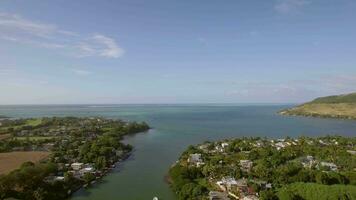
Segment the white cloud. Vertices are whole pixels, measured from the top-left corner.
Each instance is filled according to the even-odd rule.
[[[57,27],[53,25],[40,23],[28,20],[18,15],[5,13],[0,13],[0,28],[1,26],[3,31],[11,32],[15,31],[16,32],[20,31],[24,32],[40,37],[47,37],[51,34],[57,31]]]
[[[109,37],[105,36],[101,34],[96,34],[85,40],[85,42],[81,42],[77,47],[81,52],[76,56],[81,57],[83,57],[97,55],[104,57],[111,58],[117,58],[122,57],[125,51],[120,47],[118,45],[115,40]]]
[[[301,8],[309,4],[310,4],[310,2],[306,0],[277,0],[277,2],[274,7],[277,12],[284,14],[298,11]]]
[[[124,50],[117,45],[114,39],[105,36],[103,35],[97,34],[93,36],[93,39],[98,43],[104,46],[99,51],[100,55],[104,56],[105,57],[110,57],[117,58],[123,55],[124,54]]]
[[[81,76],[86,76],[92,74],[92,72],[90,71],[78,69],[72,69],[71,71],[75,74]]]
[[[120,47],[114,39],[101,34],[96,34],[90,37],[81,35],[75,32],[66,30],[59,29],[56,25],[37,22],[32,20],[26,19],[21,16],[7,13],[0,13],[0,39],[21,44],[37,46],[38,47],[50,49],[64,49],[64,52],[70,52],[78,57],[96,56],[110,58],[119,58],[124,54],[124,50]]]

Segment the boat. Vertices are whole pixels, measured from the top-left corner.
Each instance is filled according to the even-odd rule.
[[[158,197],[154,197],[153,200],[159,200]]]

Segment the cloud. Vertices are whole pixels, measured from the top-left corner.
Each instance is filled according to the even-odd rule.
[[[75,74],[81,76],[86,76],[92,74],[92,72],[90,71],[78,69],[72,69],[71,71]]]
[[[0,27],[2,27],[2,30],[5,31],[9,32],[16,31],[14,32],[20,31],[40,37],[49,37],[49,36],[57,31],[57,27],[53,25],[40,23],[28,20],[18,15],[5,13],[0,13]]]
[[[120,47],[119,47],[115,40],[109,37],[105,36],[101,34],[96,34],[87,39],[86,41],[81,43],[77,46],[81,51],[78,55],[80,57],[84,57],[88,56],[97,55],[104,57],[111,58],[118,58],[122,56],[126,52]]]
[[[310,2],[306,0],[277,0],[277,2],[275,5],[274,9],[278,12],[284,14],[290,13],[292,12],[296,12],[303,7],[309,4],[310,4]]]
[[[0,13],[0,39],[15,43],[29,45],[49,49],[63,49],[63,52],[69,52],[77,57],[82,57],[95,56],[109,58],[120,58],[125,52],[117,43],[114,39],[102,34],[96,34],[89,36],[82,35],[78,33],[71,31],[60,29],[55,25],[38,22],[24,18],[18,15],[5,13]]]

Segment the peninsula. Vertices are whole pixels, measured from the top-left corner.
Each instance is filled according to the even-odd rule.
[[[74,117],[53,117],[51,118],[11,119],[4,119],[0,121],[0,199],[14,198],[17,199],[47,199],[60,200],[65,199],[82,186],[86,187],[94,183],[112,169],[116,163],[128,157],[132,147],[120,142],[125,135],[147,131],[150,127],[145,123],[129,122],[118,120],[95,117],[78,118]]]
[[[320,117],[325,118],[353,119],[356,120],[356,93],[352,93],[350,94],[338,95],[318,98],[312,101],[295,107],[280,111],[279,113],[283,115],[302,116]]]

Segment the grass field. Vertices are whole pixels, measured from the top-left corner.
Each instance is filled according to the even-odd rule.
[[[314,116],[319,117],[341,118],[343,118],[356,119],[356,104],[354,103],[307,103],[309,104],[304,104],[300,106],[286,110],[282,111],[281,114],[292,115]]]
[[[36,126],[42,123],[42,119],[38,118],[39,119],[33,119],[27,120],[26,124],[24,125]]]
[[[29,161],[34,162],[34,163],[46,158],[49,154],[49,152],[11,152],[7,153],[0,153],[0,174],[6,174],[20,167],[22,163]]]

